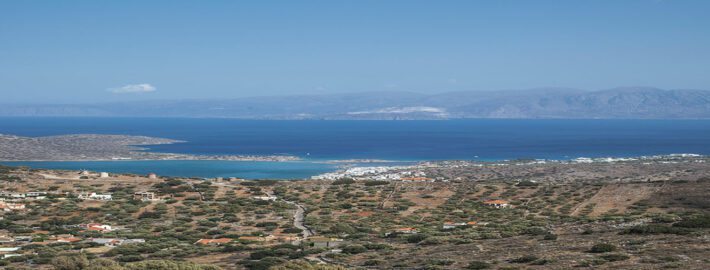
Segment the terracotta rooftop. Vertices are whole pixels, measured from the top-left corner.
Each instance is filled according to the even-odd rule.
[[[498,200],[499,199],[495,200],[490,200],[484,201],[484,204],[508,204],[508,201],[502,200]]]
[[[225,244],[230,242],[233,240],[230,238],[219,238],[215,239],[201,239],[196,242],[196,244],[208,245],[209,244]]]

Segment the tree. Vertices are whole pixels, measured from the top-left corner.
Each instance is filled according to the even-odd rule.
[[[221,270],[221,268],[216,266],[210,265],[201,265],[190,262],[175,261],[163,260],[151,260],[149,261],[144,261],[126,264],[124,268],[127,270]]]
[[[100,259],[95,259],[90,261],[90,266],[85,270],[124,270],[124,268],[114,261],[108,259],[98,258]]]
[[[311,264],[307,262],[299,261],[289,262],[285,264],[269,268],[269,270],[349,270],[350,268],[340,266],[336,266],[319,264]]]
[[[81,270],[86,269],[89,265],[89,261],[83,253],[79,255],[71,256],[62,256],[54,258],[51,262],[51,265],[57,270]]]
[[[349,245],[345,246],[342,250],[344,253],[351,254],[355,254],[362,253],[367,251],[367,248],[362,245],[356,244],[352,244],[354,245]]]

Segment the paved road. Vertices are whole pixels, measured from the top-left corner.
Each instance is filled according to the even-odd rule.
[[[293,223],[294,227],[295,227],[302,230],[302,236],[304,240],[311,236],[315,235],[314,231],[306,226],[304,222],[305,216],[305,209],[306,208],[301,205],[294,202],[284,200],[284,202],[295,205],[297,208],[295,213],[294,214],[294,219]]]
[[[303,240],[304,240],[311,236],[315,235],[314,231],[305,225],[305,207],[295,202],[289,201],[283,199],[279,199],[282,201],[293,205],[297,207],[293,217],[294,217],[293,223],[294,227],[298,228],[298,229],[302,230],[302,236]],[[268,191],[265,193],[269,196],[274,196],[273,192]]]

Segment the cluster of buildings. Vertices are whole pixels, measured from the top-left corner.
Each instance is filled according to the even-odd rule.
[[[20,192],[0,191],[0,199],[5,200],[38,200],[45,199],[48,193],[46,192],[40,192],[38,191],[22,193]]]
[[[478,224],[476,221],[470,221],[468,222],[444,222],[443,226],[442,224],[442,229],[452,229],[460,227],[469,226],[474,226]]]
[[[86,238],[78,237],[70,234],[50,235],[46,235],[50,232],[44,231],[34,231],[32,235],[11,236],[8,231],[2,230],[0,233],[0,259],[16,256],[27,255],[22,253],[22,246],[29,245],[46,245],[64,243],[93,243],[110,248],[126,244],[145,243],[145,239],[137,238]],[[113,230],[110,225],[98,224],[82,224],[81,226],[87,230],[96,230],[104,232]]]
[[[145,243],[145,239],[137,238],[132,239],[120,238],[92,238],[87,241],[99,244],[104,246],[113,247],[122,245],[126,244],[130,244]]]
[[[133,198],[134,200],[147,201],[151,201],[160,200],[160,198],[156,196],[154,192],[137,192],[133,194]]]
[[[510,207],[510,203],[508,201],[497,199],[493,199],[495,200],[487,200],[483,202],[484,205],[497,208],[505,208]]]
[[[87,170],[83,170],[79,172],[79,175],[87,177],[91,176],[95,177],[104,178],[108,178],[112,176],[110,173],[106,172],[93,173]],[[158,175],[154,173],[148,173],[146,176],[147,178],[152,179],[157,179],[158,177]]]
[[[348,178],[364,180],[395,181],[434,181],[430,178],[427,178],[425,173],[419,170],[419,166],[379,166],[375,167],[357,167],[349,168],[345,170],[337,172],[329,173],[313,176],[312,179],[317,180],[336,180],[344,178]]]
[[[256,200],[269,201],[276,201],[277,199],[277,197],[275,196],[253,196],[252,198]]]
[[[0,209],[1,209],[7,212],[12,211],[18,211],[23,210],[26,208],[25,204],[19,203],[13,203],[2,201],[0,201]]]
[[[30,200],[41,200],[46,198],[48,192],[28,192],[24,193],[18,192],[0,191],[0,209],[7,212],[14,211],[26,210],[26,206],[23,202],[22,204],[21,201]]]
[[[95,223],[90,223],[88,224],[81,224],[77,227],[82,228],[89,231],[106,232],[110,232],[116,230],[110,225]]]
[[[85,193],[80,193],[77,198],[85,200],[110,201],[113,200],[112,194]],[[148,201],[158,201],[162,199],[158,196],[153,192],[135,192],[132,197],[133,200]]]
[[[106,201],[110,201],[113,199],[111,194],[98,194],[94,192],[95,193],[82,193],[77,196],[77,198],[84,200],[89,200]]]
[[[276,235],[256,236],[241,236],[236,239],[230,238],[200,239],[193,244],[198,245],[222,245],[230,243],[234,241],[250,242],[267,243],[283,243],[298,244],[303,239],[295,235],[287,234],[274,234]],[[310,240],[313,238],[309,238],[309,242]]]

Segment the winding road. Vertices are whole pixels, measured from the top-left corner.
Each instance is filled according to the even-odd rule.
[[[304,240],[311,236],[315,235],[315,232],[311,229],[305,225],[304,221],[305,217],[305,209],[306,208],[301,205],[294,202],[283,200],[284,202],[295,205],[297,208],[295,213],[294,214],[294,219],[293,223],[294,227],[295,227],[302,230],[302,236]]]
[[[302,237],[304,241],[309,237],[315,235],[315,233],[312,229],[305,225],[305,215],[306,209],[304,206],[292,201],[290,201],[283,199],[278,199],[286,203],[296,206],[296,210],[293,217],[293,226],[301,230],[302,230]],[[269,196],[276,196],[270,191],[264,192]]]

